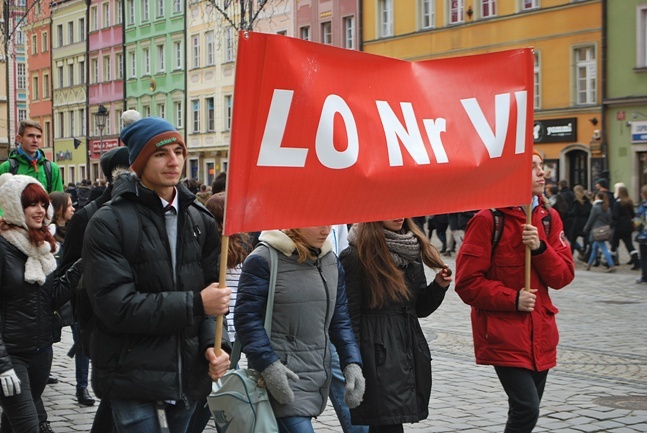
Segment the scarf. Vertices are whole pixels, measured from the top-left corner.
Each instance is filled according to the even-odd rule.
[[[34,245],[29,241],[27,231],[22,229],[12,229],[10,230],[4,230],[0,231],[0,235],[8,241],[12,245],[18,249],[27,256],[25,266],[24,281],[31,284],[36,283],[41,286],[45,283],[47,276],[55,270],[57,266],[54,255],[50,252],[51,246],[49,243],[45,242],[38,246]]]
[[[35,171],[36,172],[38,172],[38,162],[40,158],[40,150],[36,151],[36,156],[32,158],[32,157],[27,154],[22,148],[23,147],[17,147],[17,152],[21,155],[31,164]]]
[[[421,252],[419,241],[412,232],[403,233],[399,233],[384,229],[385,240],[391,256],[398,267],[405,267],[410,263],[419,259]],[[354,227],[352,227],[348,235],[348,239],[349,243],[354,245],[357,238],[357,233]]]

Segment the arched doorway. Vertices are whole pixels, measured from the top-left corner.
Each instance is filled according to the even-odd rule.
[[[568,180],[570,186],[581,185],[585,188],[589,188],[590,184],[589,163],[589,152],[580,145],[576,145],[572,147],[563,149],[562,154],[564,165],[566,172],[564,177]]]

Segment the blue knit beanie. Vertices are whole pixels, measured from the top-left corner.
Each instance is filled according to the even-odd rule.
[[[121,141],[128,147],[129,153],[129,160],[133,171],[140,177],[148,160],[157,149],[163,146],[173,144],[180,144],[183,148],[186,157],[186,145],[181,134],[177,131],[173,125],[164,119],[159,117],[149,117],[134,121],[123,128],[120,135]],[[127,110],[121,117],[125,119],[135,110]]]

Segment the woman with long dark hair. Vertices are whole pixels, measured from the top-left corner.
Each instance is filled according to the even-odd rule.
[[[32,433],[38,431],[51,431],[41,398],[51,369],[53,336],[52,317],[53,311],[69,300],[80,279],[80,266],[77,262],[61,278],[54,278],[57,244],[47,226],[52,214],[49,198],[41,184],[31,176],[4,174],[0,178],[0,207],[4,211],[0,223],[0,310],[3,314],[0,329],[0,373],[2,417],[0,431],[11,431],[15,433]]]
[[[611,241],[611,251],[617,255],[620,242],[622,240],[631,258],[628,264],[632,265],[632,270],[640,270],[641,268],[638,253],[633,244],[632,238],[632,234],[634,230],[634,225],[633,221],[636,215],[634,209],[634,205],[633,201],[629,196],[626,186],[618,186],[617,191],[616,200],[613,204],[612,209],[612,213],[615,224],[613,234]]]
[[[439,307],[452,280],[450,270],[443,262],[438,252],[412,220],[408,218],[357,224],[351,228],[348,238],[350,246],[340,254],[340,259],[344,268],[351,320],[363,361],[363,373],[366,379],[366,390],[363,402],[351,411],[352,424],[369,425],[369,433],[392,433],[403,432],[403,423],[413,423],[427,418],[431,387],[431,353],[417,318],[429,316]],[[438,271],[431,284],[427,284],[423,264]]]

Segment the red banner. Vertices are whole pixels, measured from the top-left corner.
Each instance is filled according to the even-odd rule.
[[[370,221],[530,203],[531,187],[533,56],[530,48],[473,56],[418,62],[410,62],[342,49],[283,36],[255,33],[240,33],[238,53],[224,233],[230,234],[238,232]]]

